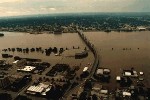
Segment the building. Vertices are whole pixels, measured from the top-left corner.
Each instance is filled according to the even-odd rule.
[[[41,95],[45,96],[46,94],[46,92],[50,91],[52,86],[52,84],[48,84],[40,83],[37,85],[33,85],[28,88],[26,92],[28,94],[37,95]]]
[[[104,68],[99,68],[98,70],[97,68],[96,74],[99,75],[110,74],[110,69]]]
[[[119,76],[117,76],[116,79],[116,81],[120,82],[121,81],[121,77]]]
[[[8,88],[11,90],[15,92],[17,92],[25,86],[29,84],[30,81],[31,83],[32,77],[31,75],[25,75],[19,76],[21,75],[17,76],[19,75],[17,75],[10,76],[15,79],[11,81],[12,83],[10,87]]]
[[[138,77],[137,71],[133,70],[123,70],[123,76],[134,77]]]
[[[124,98],[126,96],[131,97],[131,93],[129,92],[123,91],[122,93]]]
[[[88,67],[84,67],[83,72],[87,71],[88,69]]]
[[[137,30],[140,31],[146,31],[146,28],[141,26],[142,27],[137,27]]]
[[[79,59],[84,58],[88,56],[88,51],[86,50],[80,53],[76,53],[75,55],[75,59]]]
[[[92,86],[92,91],[99,93],[102,88],[102,85],[98,83],[94,83],[93,88]]]
[[[110,69],[104,68],[98,68],[95,73],[94,75],[94,79],[95,78],[104,82],[109,82],[110,78],[110,71],[111,73]]]
[[[23,66],[26,62],[27,64],[27,60],[26,59],[23,59],[19,60],[15,60],[13,63],[13,65],[19,66]]]
[[[8,76],[0,75],[0,88],[5,88],[11,84],[11,83]]]
[[[0,68],[2,68],[6,65],[6,61],[4,60],[0,60]]]
[[[102,90],[104,89],[100,90],[100,93],[103,94],[108,94],[108,90]]]
[[[25,66],[25,67],[21,69],[17,69],[17,71],[26,72],[33,72],[34,71],[36,67],[30,66]]]
[[[96,74],[99,75],[103,75],[103,69],[97,69]]]

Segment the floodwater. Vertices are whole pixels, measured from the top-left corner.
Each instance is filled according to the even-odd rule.
[[[77,48],[78,46],[83,49],[85,46],[85,45],[78,35],[78,34],[71,33],[59,35],[49,34],[36,34],[38,35],[33,34],[17,32],[2,32],[6,35],[4,37],[0,37],[0,51],[3,53],[2,49],[13,48],[18,48],[16,47],[23,48],[30,48],[42,47],[43,51],[44,49],[48,49],[50,47],[57,47],[58,49],[63,47],[65,50],[66,46],[68,49],[72,49],[73,47],[73,46]],[[22,53],[14,52],[13,55],[18,56],[30,58],[36,58],[41,59],[45,61],[49,61],[50,59],[50,57],[45,55],[45,54],[34,52],[33,53],[29,52],[28,54],[24,53]],[[52,53],[50,56],[52,61],[55,60],[60,60],[63,58],[59,57],[53,57],[56,56]],[[12,54],[12,52],[8,52],[8,54]]]
[[[56,64],[57,63],[63,63],[71,65],[69,66],[71,67],[76,66],[80,66],[80,68],[78,72],[77,73],[78,78],[82,72],[84,68],[84,67],[88,65],[88,63],[93,63],[94,59],[93,53],[89,51],[88,57],[81,59],[75,59],[75,57],[73,55],[76,53],[78,53],[84,50],[86,46],[77,33],[69,33],[57,35],[51,34],[45,34],[47,33],[41,34],[36,34],[38,35],[33,34],[17,32],[3,32],[5,36],[4,37],[0,37],[0,54],[1,54],[2,53],[10,54],[14,56],[17,56],[25,58],[31,58],[40,59],[44,62],[49,62],[52,66]],[[39,52],[32,52],[26,53],[20,52],[14,51],[16,52],[8,51],[6,52],[2,51],[3,49],[12,48],[17,48],[17,47],[25,49],[25,48],[29,48],[29,49],[38,47],[42,47],[42,50],[48,49],[50,47],[57,47],[59,51],[59,48],[62,48],[66,49],[67,46],[68,50],[66,50],[63,52],[61,56],[55,56],[54,52],[49,55],[51,56],[46,56],[45,53]],[[17,71],[18,67],[14,66],[15,67],[9,68],[9,70],[5,72],[8,73],[10,74],[8,75],[12,75],[17,73]],[[11,63],[15,60],[12,58],[2,58],[1,55],[0,55],[0,59],[4,59],[7,62],[13,64]],[[49,67],[43,72],[41,76],[45,77],[45,74],[53,67]],[[36,74],[33,74],[32,79],[37,79],[40,77]],[[14,98],[15,98],[17,94],[15,92],[15,94],[10,91],[7,92],[13,95],[11,96]],[[34,99],[41,100],[41,98],[31,97]],[[21,93],[25,93],[25,92],[26,87]],[[89,71],[91,68],[91,66],[89,66]],[[75,48],[77,49],[73,49],[73,45]],[[22,74],[23,73],[18,73],[20,74]],[[76,48],[80,47],[79,48],[79,49]],[[1,69],[0,71],[1,73]],[[1,89],[0,91],[2,91]]]
[[[93,43],[97,50],[99,55],[100,55],[100,67],[109,68],[111,71],[111,75],[110,86],[115,88],[117,85],[115,79],[117,75],[121,75],[122,73],[122,69],[131,69],[133,66],[136,71],[143,71],[145,74],[144,79],[145,85],[150,86],[150,36],[150,32],[112,32],[108,33],[104,32],[85,32],[84,34],[86,35],[89,40]],[[0,50],[2,52],[1,50],[7,48],[15,48],[20,47],[24,48],[29,47],[29,48],[36,47],[42,47],[43,49],[51,47],[55,47],[62,48],[60,47],[66,48],[66,47],[70,49],[74,46],[77,47],[79,46],[80,48],[84,49],[85,45],[78,35],[79,34],[73,33],[66,33],[61,35],[47,34],[40,34],[38,35],[25,33],[7,32],[2,32],[6,35],[4,37],[0,37]],[[62,60],[62,58],[63,57],[55,57],[52,53],[51,57],[38,53],[31,53],[27,54],[21,53],[16,53],[15,51],[14,55],[23,57],[36,58],[42,59],[45,61],[55,62],[58,60]],[[93,56],[89,56],[88,60],[87,62],[91,62],[89,61],[94,59]],[[72,59],[73,60],[65,60],[65,59],[62,61],[67,62],[71,61],[75,63],[77,62]],[[91,57],[93,58],[91,59],[89,59]],[[84,62],[84,59],[83,61],[80,62]]]
[[[148,86],[150,86],[150,45],[150,32],[145,31],[147,32],[145,32],[119,32],[112,32],[108,33],[104,32],[88,32],[84,33],[91,42],[93,43],[97,50],[99,55],[100,55],[100,67],[109,68],[111,71],[111,76],[110,84],[114,84],[110,86],[112,86],[115,88],[117,85],[115,79],[115,78],[117,75],[121,75],[122,71],[122,69],[131,69],[133,66],[135,70],[139,72],[140,71],[144,71],[145,75],[145,84]]]
[[[45,47],[69,47],[67,48],[74,46],[84,46],[84,44],[81,40],[79,36],[78,38],[78,34],[70,33],[57,35],[51,34],[33,34],[17,32],[3,32],[5,36],[4,37],[0,37],[0,49],[11,47],[40,47],[38,46]]]

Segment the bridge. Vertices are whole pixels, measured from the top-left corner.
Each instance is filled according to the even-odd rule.
[[[92,77],[95,72],[95,71],[99,65],[99,56],[96,49],[92,43],[90,43],[90,42],[86,37],[81,31],[77,31],[79,35],[84,42],[92,52],[94,55],[94,63],[93,63],[91,71],[89,77],[88,75],[88,79],[90,79]]]
[[[65,93],[62,98],[62,100],[66,100],[67,95],[72,91],[79,88],[81,86],[87,81],[91,79],[93,76],[95,72],[99,65],[99,56],[96,49],[92,43],[90,43],[90,42],[82,32],[83,31],[78,30],[77,32],[79,36],[84,42],[91,51],[93,53],[94,57],[94,63],[92,65],[91,72],[90,70],[90,75],[86,78],[85,79],[85,80],[78,85],[72,89],[71,88],[72,84]],[[74,78],[73,83],[75,80]]]

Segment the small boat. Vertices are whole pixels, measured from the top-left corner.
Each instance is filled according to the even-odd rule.
[[[0,37],[3,37],[5,35],[2,33],[0,33]]]

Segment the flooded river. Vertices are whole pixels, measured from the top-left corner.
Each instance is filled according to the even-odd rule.
[[[108,68],[111,70],[111,74],[112,78],[110,83],[114,85],[110,85],[116,88],[116,83],[115,79],[117,75],[121,75],[122,71],[122,69],[131,69],[131,67],[134,67],[138,72],[140,71],[144,71],[145,73],[145,78],[150,79],[150,32],[128,32],[130,33],[124,32],[112,32],[108,33],[104,32],[85,32],[84,34],[86,35],[89,40],[93,43],[97,50],[99,55],[100,55],[100,67]],[[4,37],[0,37],[0,50],[7,48],[18,47],[26,48],[27,47],[31,48],[32,47],[40,47],[45,48],[52,47],[56,47],[60,48],[61,47],[68,48],[72,48],[73,46],[82,48],[86,47],[84,43],[76,33],[66,33],[61,35],[47,34],[41,34],[37,35],[33,34],[23,33],[3,32],[5,35]],[[45,60],[46,61],[50,61],[48,60],[55,61],[57,59],[61,60],[62,58],[51,57],[51,59],[50,59],[43,54],[34,54],[36,53],[29,54],[17,53],[14,55],[24,56],[22,57],[40,58]],[[150,80],[145,80],[146,85],[150,86]],[[73,59],[72,62],[74,62]]]
[[[111,85],[112,83],[115,88],[116,86],[115,82],[116,83],[115,79],[117,75],[121,75],[122,71],[122,69],[131,69],[132,67],[139,72],[140,71],[144,71],[145,73],[145,82],[149,87],[150,85],[150,80],[149,82],[150,76],[150,32],[119,32],[112,32],[108,33],[104,32],[87,32],[85,33],[84,33],[90,41],[94,44],[97,49],[98,53],[100,56],[100,67],[108,68],[112,70],[111,74],[112,78],[111,79]]]
[[[73,47],[73,46],[77,48],[78,46],[83,49],[85,46],[85,45],[78,35],[79,34],[73,33],[74,34],[69,33],[60,35],[48,34],[38,34],[38,35],[26,33],[14,32],[2,32],[6,35],[4,37],[0,37],[0,51],[3,53],[1,50],[3,49],[12,48],[18,48],[16,47],[23,48],[30,48],[42,47],[43,51],[44,49],[48,49],[50,47],[57,47],[58,49],[63,47],[65,50],[66,46],[68,49],[72,49]],[[49,61],[50,59],[50,57],[49,56],[45,56],[45,54],[35,52],[27,54],[15,52],[14,51],[13,55],[24,57],[35,58],[41,59],[45,61]],[[54,55],[52,52],[51,56],[51,60],[59,59],[60,58],[61,60],[61,57],[54,57]],[[13,52],[9,52],[9,54],[11,53]]]

